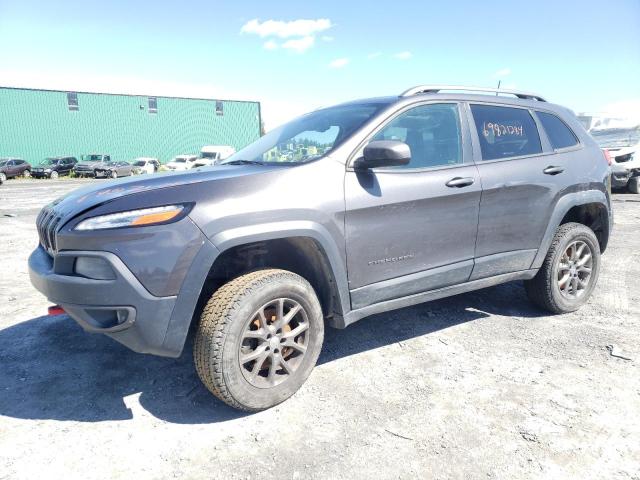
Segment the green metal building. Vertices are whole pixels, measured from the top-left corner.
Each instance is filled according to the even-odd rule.
[[[261,121],[260,106],[257,102],[74,92],[0,87],[0,157],[19,157],[35,165],[47,157],[68,155],[78,157],[90,153],[110,154],[112,159],[129,161],[137,157],[154,157],[165,163],[177,154],[197,154],[203,145],[229,145],[239,149],[259,138]]]

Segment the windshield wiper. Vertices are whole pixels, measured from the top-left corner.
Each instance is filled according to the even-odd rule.
[[[221,163],[221,165],[264,165],[264,163],[262,162],[251,160],[240,159],[238,160],[234,160],[226,162]]]

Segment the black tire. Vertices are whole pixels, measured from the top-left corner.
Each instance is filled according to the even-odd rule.
[[[52,171],[49,176],[50,179],[57,179],[59,177],[59,173],[56,171]]]
[[[636,194],[640,193],[640,177],[632,177],[628,182],[628,190],[632,193]]]
[[[594,289],[599,275],[601,259],[599,243],[593,231],[584,225],[576,223],[568,223],[560,226],[557,230],[542,266],[534,278],[524,282],[526,292],[530,300],[539,307],[556,314],[567,313],[577,310],[588,300]],[[578,282],[583,280],[576,280],[575,287],[562,283],[568,288],[575,288],[577,292],[575,297],[570,294],[575,292],[565,292],[561,291],[559,275],[561,267],[561,260],[568,248],[577,242],[586,244],[590,252],[590,275],[586,280],[586,284],[581,291],[577,288]],[[573,265],[570,270],[564,269],[569,277],[568,283],[572,281],[570,276],[582,275]]]
[[[5,182],[7,179],[6,174],[4,172],[0,172],[0,184]]]
[[[109,175],[111,179],[116,179],[118,178],[118,174],[117,171],[113,170],[115,171],[111,171]]]
[[[245,274],[224,285],[214,293],[203,310],[195,340],[194,357],[197,372],[204,385],[217,397],[232,407],[247,411],[258,411],[272,407],[284,401],[296,392],[309,376],[317,361],[323,343],[324,325],[322,310],[313,288],[305,279],[294,273],[282,270],[268,269]],[[285,318],[285,301],[297,305],[286,312],[294,315],[288,324],[278,328],[278,312],[262,326],[259,313],[263,313],[262,319],[270,316],[268,310],[273,304],[275,310],[280,300],[284,301],[280,312]],[[261,359],[242,364],[241,354],[246,358],[261,350]],[[259,339],[244,338],[249,331],[255,334],[272,333]],[[303,332],[289,339],[284,338],[302,326],[306,328]],[[303,335],[303,344],[291,349],[292,342],[300,342]],[[305,351],[300,354],[299,347],[304,347]],[[285,366],[292,371],[287,374]],[[272,362],[276,367],[271,371]],[[259,373],[252,374],[253,369]]]
[[[31,171],[29,169],[25,169],[23,173],[23,177],[26,178],[30,178],[31,176]]]

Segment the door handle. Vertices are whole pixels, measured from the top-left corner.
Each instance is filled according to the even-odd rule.
[[[474,182],[474,178],[470,177],[456,177],[446,182],[446,186],[454,188],[460,188],[472,185]]]
[[[547,166],[543,171],[544,174],[552,175],[556,175],[561,173],[564,171],[564,167],[558,166]]]

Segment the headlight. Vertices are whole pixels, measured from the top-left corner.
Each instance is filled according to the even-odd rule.
[[[49,173],[53,170],[50,168],[46,168],[44,171],[44,172]]]
[[[167,223],[175,220],[187,213],[188,205],[172,205],[136,210],[104,215],[86,219],[81,222],[73,229],[83,231],[118,228],[127,227],[146,226]]]

